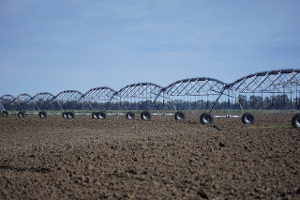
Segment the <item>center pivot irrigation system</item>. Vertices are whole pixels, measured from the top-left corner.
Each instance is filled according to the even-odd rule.
[[[300,102],[299,98],[300,92],[300,69],[290,69],[286,70],[275,70],[256,73],[245,76],[229,84],[213,78],[202,77],[183,79],[172,83],[165,87],[152,83],[146,82],[130,84],[117,91],[109,87],[98,87],[90,89],[85,93],[75,90],[66,90],[61,92],[56,95],[46,92],[42,92],[32,96],[25,93],[19,95],[15,97],[11,95],[7,94],[0,97],[0,108],[3,117],[7,117],[11,114],[15,113],[20,119],[30,114],[38,114],[40,118],[45,118],[49,115],[62,115],[62,117],[71,119],[78,115],[90,115],[95,119],[105,119],[107,115],[123,115],[128,119],[134,119],[137,113],[142,120],[150,120],[152,115],[174,115],[176,120],[184,120],[186,110],[207,110],[199,117],[202,124],[211,124],[214,118],[240,118],[244,124],[254,124],[254,115],[243,110],[264,109],[270,109],[299,110],[300,106]],[[223,110],[232,111],[239,110],[243,112],[239,115],[235,114],[212,115],[213,110]],[[292,121],[293,127],[300,128],[300,113],[293,115]]]

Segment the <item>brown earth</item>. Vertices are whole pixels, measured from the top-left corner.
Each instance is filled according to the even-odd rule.
[[[152,121],[128,120],[123,117],[110,116],[105,120],[92,119],[86,116],[78,116],[74,119],[66,119],[56,116],[50,116],[46,119],[41,120],[36,116],[31,116],[21,119],[11,116],[7,118],[0,118],[0,199],[300,199],[300,131],[290,125],[291,115],[256,115],[256,123],[252,125],[243,125],[240,119],[214,119],[214,125],[200,125],[198,115],[190,116],[184,121],[175,121],[172,117],[162,116],[153,117]]]

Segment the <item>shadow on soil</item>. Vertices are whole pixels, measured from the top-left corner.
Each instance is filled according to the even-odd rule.
[[[18,172],[29,172],[44,173],[49,173],[50,171],[50,169],[46,168],[36,168],[30,167],[32,168],[21,167],[17,167],[6,165],[0,165],[0,169],[9,170],[17,171]]]

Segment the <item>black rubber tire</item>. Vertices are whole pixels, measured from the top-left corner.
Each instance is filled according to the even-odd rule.
[[[43,111],[42,111],[40,112],[39,113],[39,117],[42,119],[47,118],[47,113]]]
[[[292,119],[292,124],[294,128],[300,128],[300,113],[296,114],[295,114]]]
[[[97,113],[97,118],[102,119],[106,119],[106,113],[102,112],[98,112],[100,113]]]
[[[7,111],[2,111],[2,117],[6,117],[5,118],[9,116],[7,115],[9,115]]]
[[[174,116],[175,118],[175,120],[184,120],[185,118],[185,116],[183,112],[176,112]]]
[[[17,112],[19,113],[17,114],[19,118],[24,118],[25,117],[25,113],[23,111],[19,111],[21,112]]]
[[[254,123],[254,119],[255,119],[253,115],[250,113],[244,113],[242,116],[242,122],[245,124],[253,124]]]
[[[91,116],[92,116],[93,119],[97,119],[98,117],[98,113],[94,112],[93,112]]]
[[[214,121],[213,120],[212,116],[208,113],[204,113],[200,116],[200,120],[201,124],[210,124]]]
[[[67,115],[68,120],[69,119],[73,119],[75,117],[73,112],[68,112]]]
[[[141,114],[141,119],[146,121],[151,119],[151,115],[150,112],[146,111],[143,111]]]
[[[126,114],[126,118],[130,120],[135,118],[135,114],[132,112],[127,112]]]
[[[68,118],[68,113],[67,112],[63,112],[62,115],[63,118]]]

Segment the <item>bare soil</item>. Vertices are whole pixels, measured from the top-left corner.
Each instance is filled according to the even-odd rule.
[[[151,121],[127,120],[123,117],[111,116],[104,120],[94,119],[87,116],[78,116],[74,119],[64,119],[59,116],[50,116],[46,119],[40,119],[36,116],[28,116],[22,120],[12,116],[0,119],[0,199],[300,199],[300,130],[294,129],[291,125],[291,115],[257,114],[255,125],[243,125],[240,119],[214,119],[214,125],[200,125],[198,114],[189,116],[183,121],[175,121],[173,117],[163,116],[153,116]]]

